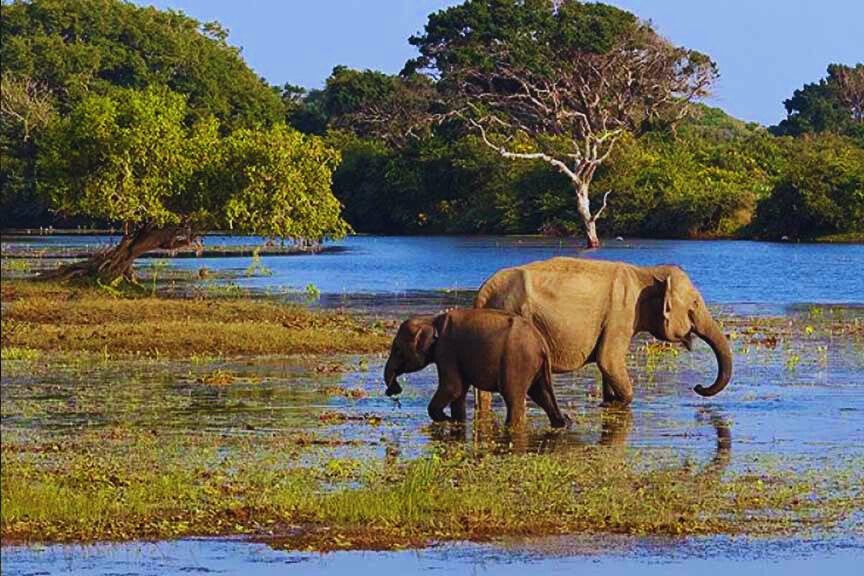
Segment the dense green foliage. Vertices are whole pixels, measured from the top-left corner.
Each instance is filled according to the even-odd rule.
[[[86,94],[106,92],[117,86],[140,89],[153,84],[166,85],[174,91],[187,95],[190,110],[199,116],[215,115],[226,129],[280,121],[283,109],[278,93],[257,76],[243,61],[238,49],[227,44],[227,32],[217,23],[200,23],[178,12],[159,10],[116,0],[34,0],[27,2],[17,0],[3,7],[1,56],[5,73],[28,77],[46,86],[52,93],[61,112],[67,110]]]
[[[467,0],[462,4],[430,14],[424,33],[410,38],[410,43],[420,49],[420,57],[408,62],[407,69],[411,71],[431,67],[446,75],[465,67],[491,68],[495,66],[496,46],[506,45],[512,48],[507,55],[532,70],[541,71],[548,70],[553,61],[563,57],[564,53],[581,52],[603,53],[611,49],[621,36],[630,32],[639,22],[635,15],[606,4],[584,4],[577,2],[558,2],[558,9],[552,9],[553,3],[548,0],[521,1],[517,0]]]
[[[800,138],[789,143],[787,167],[776,182],[771,193],[758,207],[754,224],[754,231],[767,237],[788,236],[794,238],[849,233],[864,234],[864,149],[848,138],[827,134]]]
[[[343,234],[347,230],[339,215],[340,205],[329,192],[331,172],[339,160],[338,153],[324,145],[319,137],[303,135],[279,123],[268,129],[238,129],[221,138],[217,120],[212,117],[186,122],[190,115],[185,97],[167,89],[149,88],[143,91],[121,88],[105,96],[93,95],[83,98],[70,113],[47,130],[40,159],[41,184],[56,209],[70,215],[80,214],[129,226],[146,224],[151,226],[182,225],[200,231],[218,227],[244,232],[299,239],[317,239],[327,235]]]
[[[187,114],[185,98],[169,91],[119,89],[110,96],[91,95],[80,100],[69,113],[50,127],[42,139],[42,148],[39,158],[40,184],[58,211],[72,215],[84,214],[101,220],[134,223],[146,221],[159,225],[179,223],[182,206],[192,204],[192,181],[200,171],[208,150],[218,143],[215,122],[200,122],[188,128],[184,123]]]
[[[809,133],[821,133],[826,132],[856,137],[864,146],[864,64],[859,63],[855,67],[833,64],[828,66],[827,77],[816,83],[810,83],[795,91],[792,97],[783,102],[788,114],[787,118],[771,129],[774,134],[781,135],[798,136]]]
[[[493,44],[506,42],[520,69],[547,74],[557,52],[602,53],[624,34],[642,29],[633,14],[600,4],[562,3],[560,14],[547,10],[547,0],[493,2],[474,0],[431,15],[423,34],[410,39],[421,53],[397,76],[336,66],[323,88],[309,91],[287,83],[280,89],[269,86],[247,67],[219,23],[200,23],[180,13],[140,7],[117,0],[16,0],[2,4],[2,113],[0,117],[0,212],[3,226],[51,224],[56,214],[89,222],[229,228],[297,238],[318,238],[347,231],[338,210],[356,231],[378,233],[577,233],[581,228],[571,181],[538,160],[504,161],[477,134],[456,122],[420,123],[419,116],[439,111],[440,85],[417,72],[490,69]],[[864,64],[830,65],[825,78],[802,86],[785,103],[788,117],[770,130],[732,118],[719,109],[696,105],[690,117],[672,126],[644,121],[619,140],[610,157],[594,173],[590,191],[595,206],[607,191],[609,206],[597,224],[601,234],[676,237],[742,236],[808,238],[828,234],[861,234]],[[511,141],[526,149],[558,150],[556,138],[526,140],[519,136]]]
[[[410,39],[421,55],[407,64],[403,74],[421,73],[435,80],[435,91],[443,111],[431,115],[458,123],[481,137],[481,141],[504,159],[520,161],[538,159],[570,180],[575,203],[589,246],[599,246],[595,223],[604,209],[591,206],[590,189],[596,171],[608,159],[619,139],[664,125],[685,115],[691,102],[707,95],[717,73],[715,64],[706,55],[671,44],[633,14],[608,5],[565,0],[469,0],[431,15],[423,33]]]
[[[815,159],[825,154],[846,158],[850,167],[842,174],[854,174],[856,141],[842,138],[811,139],[772,136],[765,128],[736,120],[715,107],[697,106],[692,117],[676,125],[674,132],[651,129],[640,137],[624,139],[607,164],[596,173],[593,186],[595,197],[609,192],[609,209],[598,223],[601,234],[671,237],[715,237],[742,236],[808,238],[824,234],[861,232],[854,202],[861,189],[855,178],[847,178],[845,199],[837,201],[833,226],[815,225],[822,217],[802,218],[787,226],[786,216],[813,209],[814,205],[785,205],[787,196],[777,193],[781,183],[792,180],[815,183],[825,171]],[[379,73],[352,71],[337,67],[326,88],[307,100],[319,115],[318,131],[331,130],[327,140],[343,152],[344,161],[334,176],[334,191],[346,206],[346,218],[357,230],[388,233],[578,233],[580,221],[572,202],[572,189],[565,177],[550,172],[540,162],[504,163],[477,138],[444,126],[400,146],[372,137],[345,120],[364,103],[364,95],[381,100],[389,93],[369,91],[369,85],[396,86],[396,76],[386,83]],[[323,108],[331,90],[339,92],[339,102],[351,102],[351,108]]]
[[[277,92],[260,79],[242,60],[237,49],[227,44],[227,33],[216,23],[200,23],[180,13],[140,7],[116,0],[18,0],[3,4],[0,25],[0,58],[3,64],[4,100],[8,101],[6,86],[28,86],[31,99],[18,99],[16,109],[32,109],[34,102],[45,106],[56,116],[65,116],[87,95],[104,95],[119,87],[139,89],[154,85],[166,86],[186,97],[191,120],[216,116],[223,130],[272,124],[283,119],[284,107]],[[2,189],[2,225],[30,221],[35,216],[44,218],[49,204],[37,191],[38,174],[36,169],[41,123],[26,134],[19,118],[3,112],[0,127],[0,185]]]
[[[336,69],[325,89],[313,97],[310,106],[320,111],[333,85],[339,88],[341,101],[352,101],[353,108],[341,108],[346,116],[322,114],[331,130],[327,140],[342,151],[344,160],[334,175],[334,191],[346,206],[346,218],[356,229],[370,232],[447,233],[577,233],[580,221],[573,204],[573,191],[567,179],[538,162],[504,162],[476,137],[445,126],[397,148],[358,131],[347,132],[345,118],[363,104],[363,95],[373,73]],[[757,199],[771,191],[771,179],[779,170],[781,141],[770,137],[764,129],[735,120],[719,110],[700,106],[695,117],[678,126],[677,136],[657,131],[621,142],[609,165],[598,171],[594,186],[597,195],[610,191],[608,216],[598,222],[602,233],[653,236],[723,235],[733,233],[748,221]]]

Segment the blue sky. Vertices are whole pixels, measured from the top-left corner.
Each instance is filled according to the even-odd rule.
[[[653,22],[657,30],[672,42],[708,53],[718,63],[721,75],[710,103],[744,120],[773,124],[786,116],[781,102],[802,85],[822,77],[829,62],[852,64],[864,61],[864,0],[607,0]],[[406,38],[422,30],[428,13],[460,1],[446,0],[136,0],[140,4],[177,9],[201,20],[217,20],[230,30],[229,42],[243,48],[244,59],[273,85],[288,82],[312,88],[321,86],[335,64],[395,73],[414,53]]]

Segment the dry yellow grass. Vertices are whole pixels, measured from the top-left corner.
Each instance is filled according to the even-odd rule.
[[[313,311],[301,306],[248,297],[237,299],[187,299],[126,296],[116,297],[94,288],[80,288],[22,282],[3,282],[2,346],[48,351],[78,351],[154,355],[177,358],[206,355],[213,356],[337,353],[370,353],[385,350],[390,338],[382,331],[345,313]]]

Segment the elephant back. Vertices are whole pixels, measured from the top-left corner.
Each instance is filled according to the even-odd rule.
[[[550,348],[553,372],[564,372],[578,369],[590,359],[608,313],[617,268],[615,263],[561,257],[500,270],[494,274],[481,286],[474,303],[475,307],[500,309],[529,318],[543,335]]]

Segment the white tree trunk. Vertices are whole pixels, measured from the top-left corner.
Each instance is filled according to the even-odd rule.
[[[589,182],[577,180],[574,183],[574,188],[576,193],[577,209],[585,227],[586,243],[589,248],[596,248],[600,246],[599,240],[596,230],[596,215],[591,214],[589,194]]]

